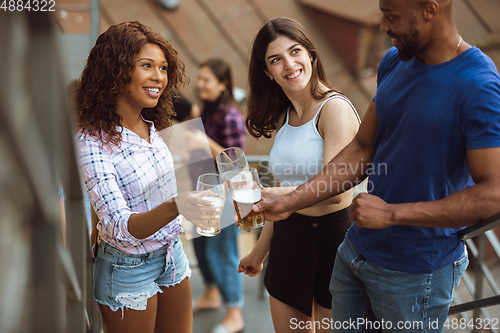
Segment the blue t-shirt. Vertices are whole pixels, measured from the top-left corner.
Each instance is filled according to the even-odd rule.
[[[371,186],[370,193],[380,197],[388,203],[400,203],[430,201],[441,199],[472,184],[466,158],[466,149],[500,147],[500,78],[493,62],[475,46],[445,64],[426,65],[416,60],[401,62],[396,47],[389,50],[379,66],[376,95],[374,99],[379,126],[374,147],[373,168],[369,171]],[[405,226],[394,226],[380,230],[353,227],[348,231],[348,236],[360,253],[368,259],[384,267],[410,273],[431,273],[456,261],[464,251],[464,244],[457,235],[459,229],[443,228],[421,228]]]

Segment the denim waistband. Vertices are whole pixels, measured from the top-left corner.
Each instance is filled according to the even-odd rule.
[[[109,244],[102,240],[99,246],[99,252],[100,252],[111,257],[118,255],[123,256],[124,252],[128,257],[139,258],[150,258],[162,256],[165,256],[169,250],[169,248],[175,246],[180,240],[181,239],[178,237],[171,241],[161,248],[148,253],[138,254],[132,254],[121,250]]]

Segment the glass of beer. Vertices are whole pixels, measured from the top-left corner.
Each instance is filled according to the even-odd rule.
[[[209,237],[218,235],[221,231],[221,217],[225,202],[225,182],[218,174],[208,173],[199,176],[197,182],[197,191],[203,200],[211,201],[213,203],[213,207],[220,208],[219,217],[215,219],[204,220],[199,222],[206,228],[197,227],[196,230],[198,234]]]
[[[261,190],[258,172],[255,168],[248,168],[242,167],[238,170],[235,170],[228,172],[228,181],[231,195],[239,222],[240,230],[245,230],[247,231],[257,229],[263,227],[264,223],[263,213],[252,211],[253,205],[261,201]]]
[[[216,156],[216,161],[219,173],[223,178],[224,180],[228,181],[230,177],[230,172],[234,171],[238,172],[240,169],[244,168],[248,169],[248,163],[245,155],[242,149],[238,147],[230,147],[225,149]]]

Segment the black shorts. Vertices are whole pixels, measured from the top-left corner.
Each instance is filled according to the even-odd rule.
[[[330,281],[337,249],[343,240],[351,224],[349,208],[345,209],[318,217],[310,217],[295,213],[285,220],[274,222],[274,231],[271,243],[267,267],[264,282],[268,291],[271,296],[311,317],[312,313],[313,299],[322,307],[330,309],[332,299],[329,289]]]

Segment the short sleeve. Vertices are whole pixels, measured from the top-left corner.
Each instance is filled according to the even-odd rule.
[[[472,92],[468,99],[464,104],[462,112],[462,132],[465,139],[466,149],[474,149],[500,147],[500,84],[498,79],[489,79],[478,84],[476,89]]]
[[[380,84],[383,79],[384,79],[385,75],[388,71],[392,69],[397,62],[399,56],[398,53],[397,48],[393,47],[385,54],[379,65],[377,75],[377,89]],[[376,102],[376,93],[375,95],[372,99],[373,102]]]

